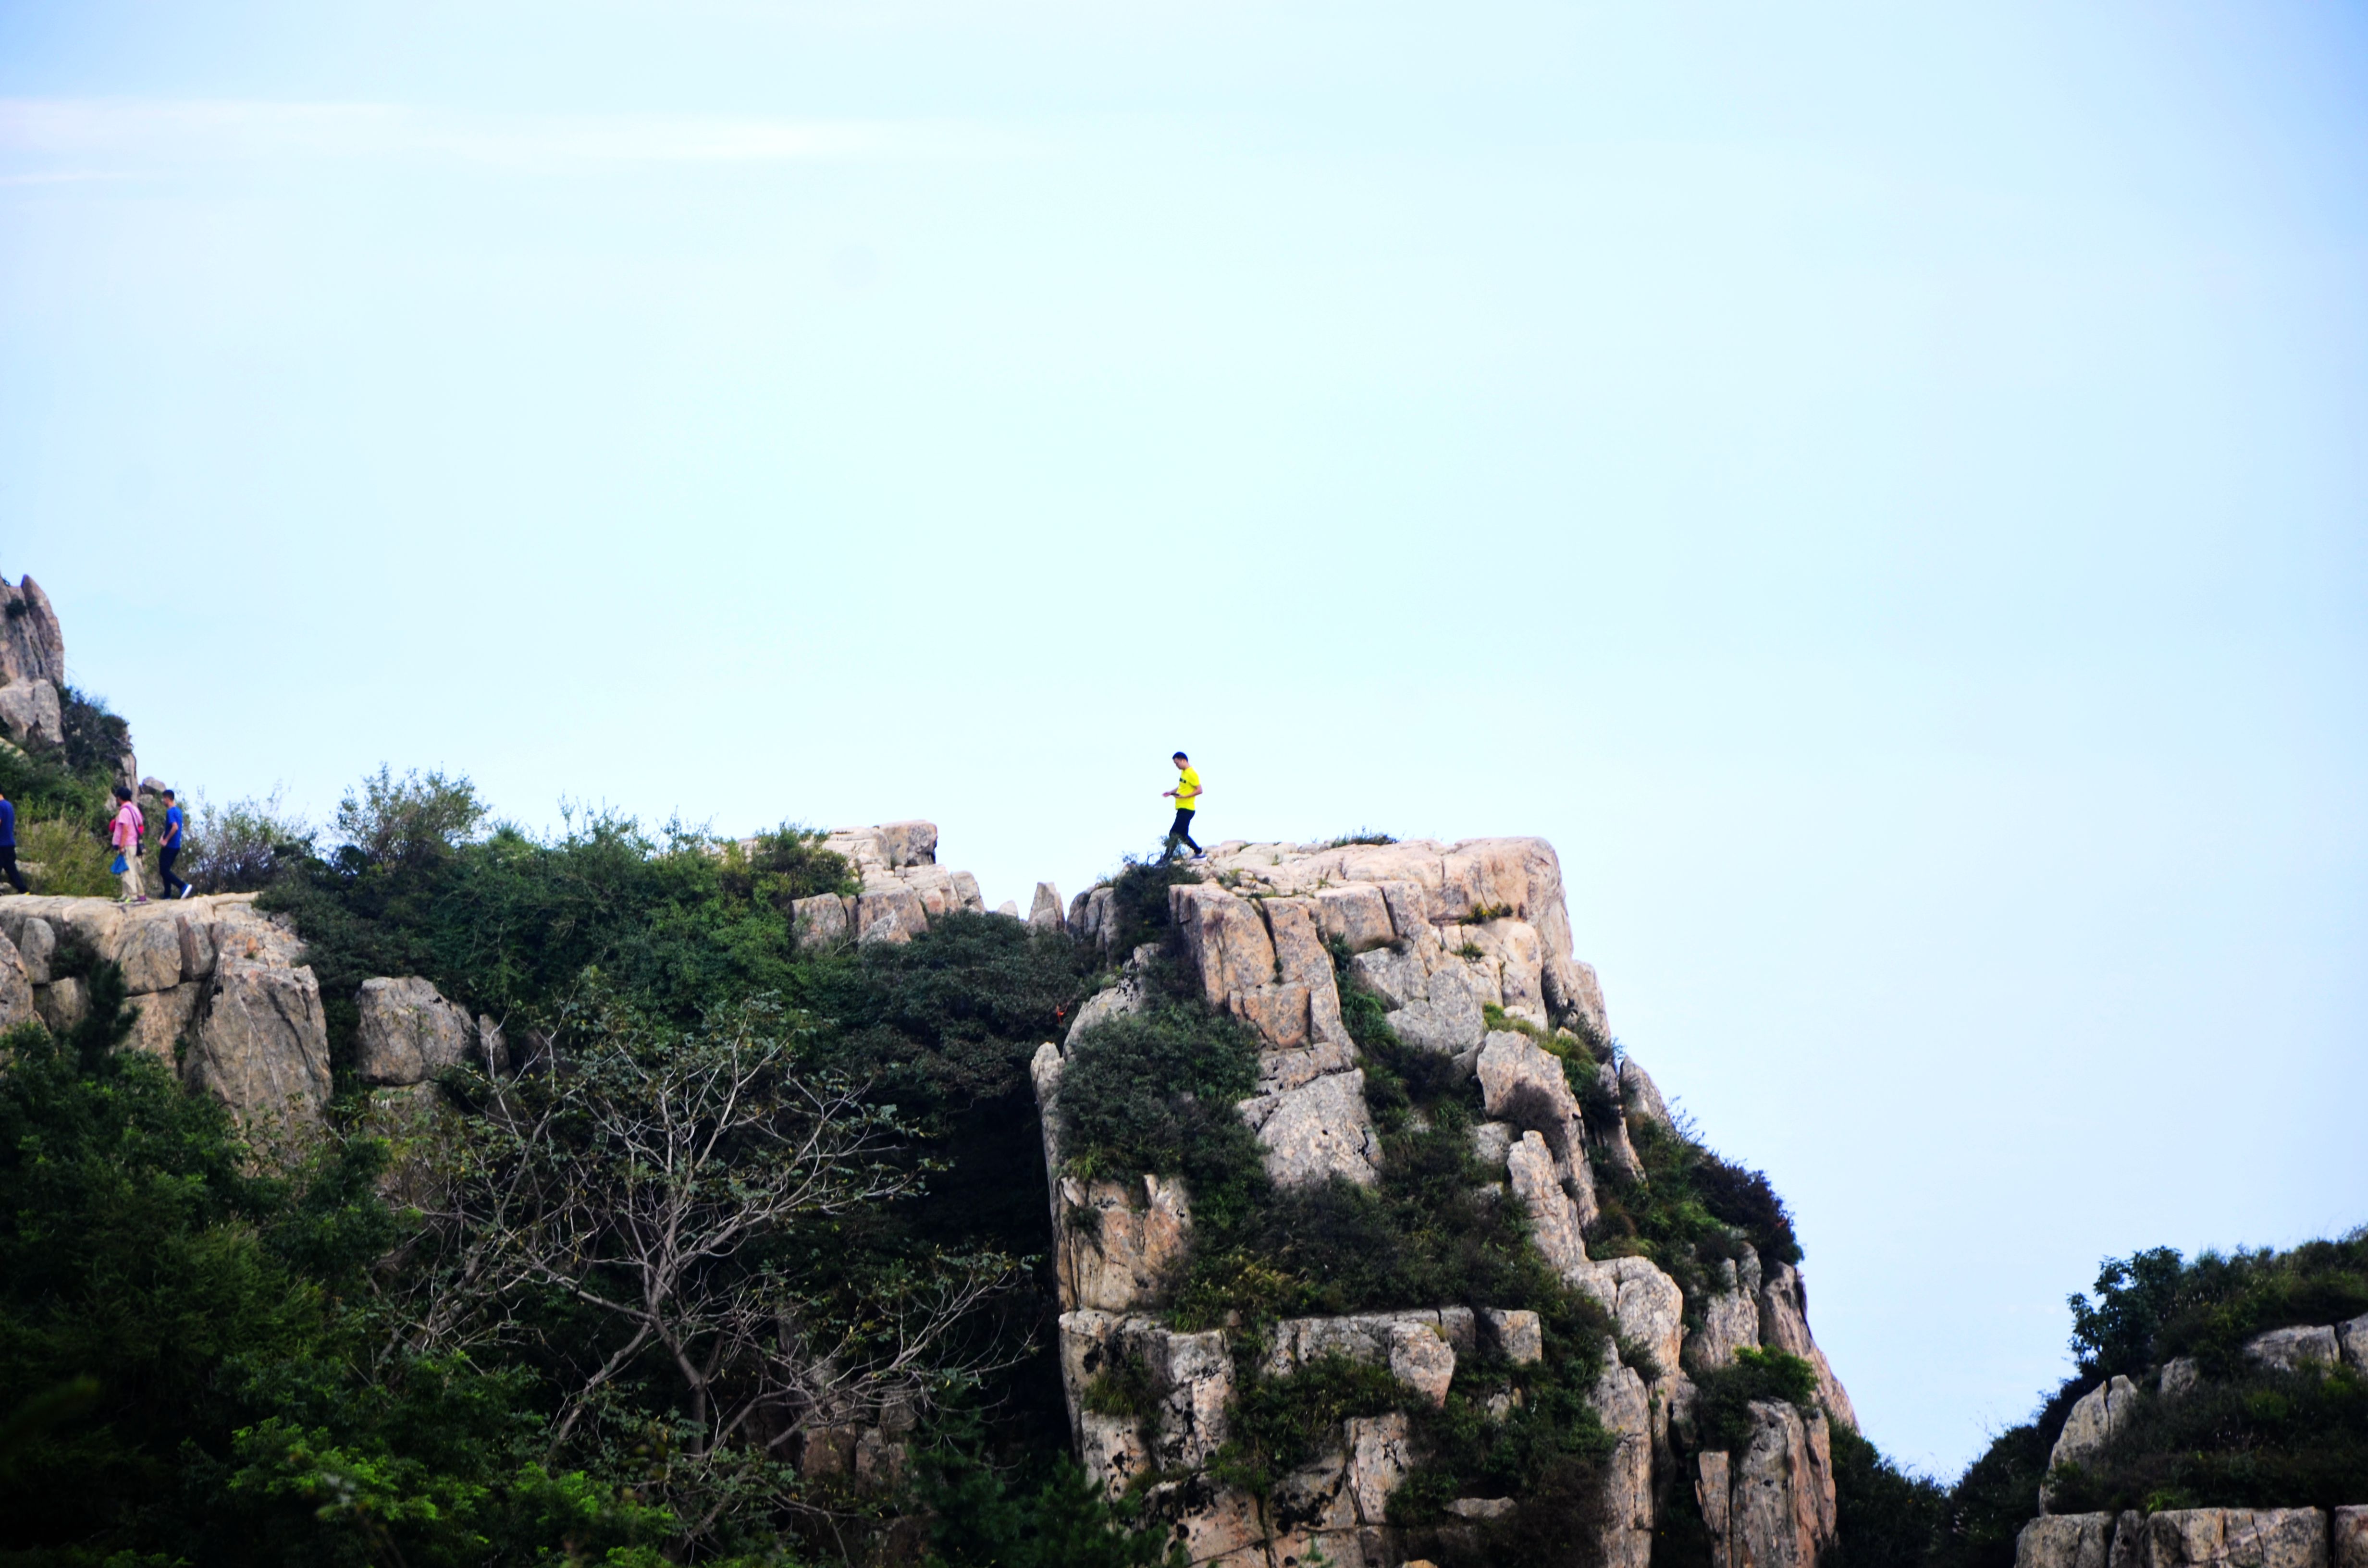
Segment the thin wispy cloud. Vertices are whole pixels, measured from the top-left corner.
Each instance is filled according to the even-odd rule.
[[[949,121],[845,120],[661,114],[510,115],[383,104],[127,99],[0,99],[0,158],[7,183],[96,176],[84,166],[97,161],[134,166],[213,159],[424,157],[479,165],[525,173],[558,173],[635,165],[750,165],[877,158],[937,160],[1009,156],[1024,149],[1020,139],[1002,128]],[[26,168],[51,159],[75,163],[77,172]]]

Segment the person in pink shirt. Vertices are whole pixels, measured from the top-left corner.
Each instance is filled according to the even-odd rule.
[[[149,901],[142,890],[139,865],[140,843],[144,828],[144,819],[137,807],[128,788],[119,785],[113,790],[119,805],[110,829],[110,840],[123,860],[124,868],[121,876],[124,903],[143,903]]]

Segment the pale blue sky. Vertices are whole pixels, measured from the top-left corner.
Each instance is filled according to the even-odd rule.
[[[1949,1475],[2065,1369],[2063,1295],[2134,1247],[2285,1243],[2368,1221],[2362,426],[2368,408],[2368,16],[2339,5],[1860,6],[1080,4],[0,4],[0,571],[35,574],[60,603],[74,677],[133,719],[145,768],[223,799],[284,786],[316,815],[381,760],[467,770],[506,813],[547,824],[563,796],[732,828],[929,815],[995,899],[1079,885],[1157,834],[1168,750],[1195,752],[1216,836],[1544,833],[1562,849],[1580,952],[1600,967],[1616,1031],[1730,1155],[1767,1168],[1801,1215],[1816,1325],[1877,1441]]]

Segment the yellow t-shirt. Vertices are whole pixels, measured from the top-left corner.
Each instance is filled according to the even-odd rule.
[[[1197,799],[1201,790],[1201,778],[1196,769],[1189,766],[1180,771],[1179,779],[1175,797],[1176,804],[1178,810],[1197,810]]]

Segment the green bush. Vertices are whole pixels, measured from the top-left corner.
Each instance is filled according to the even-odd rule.
[[[1255,1141],[1233,1108],[1257,1086],[1258,1048],[1254,1035],[1235,1020],[1170,1003],[1135,1016],[1110,1019],[1086,1030],[1069,1054],[1062,1076],[1063,1145],[1066,1160],[1083,1174],[1128,1176],[1143,1172],[1187,1176],[1197,1216],[1217,1191],[1244,1181],[1245,1163],[1258,1160]]]
[[[369,1312],[373,1266],[393,1244],[396,1224],[374,1193],[382,1147],[370,1141],[330,1144],[296,1170],[268,1175],[211,1097],[188,1094],[154,1057],[120,1049],[131,1026],[120,971],[105,963],[90,971],[91,1012],[63,1040],[30,1025],[0,1042],[12,1064],[0,1077],[0,1497],[14,1563],[412,1563],[419,1566],[540,1560],[577,1544],[600,1551],[664,1538],[666,1521],[581,1474],[542,1471],[528,1380],[392,1352]]]
[[[188,803],[185,850],[175,869],[199,892],[259,892],[299,866],[315,852],[316,832],[300,816],[286,811],[277,790],[270,796],[237,801],[219,810],[193,792]]]
[[[1734,1365],[1705,1372],[1695,1380],[1698,1392],[1695,1418],[1698,1446],[1704,1450],[1736,1450],[1746,1445],[1752,1428],[1748,1406],[1756,1402],[1787,1401],[1807,1412],[1816,1409],[1816,1381],[1814,1369],[1803,1358],[1780,1350],[1761,1350],[1748,1346],[1740,1348]]]
[[[1280,1377],[1260,1376],[1251,1357],[1237,1367],[1235,1404],[1230,1414],[1231,1437],[1211,1461],[1210,1473],[1222,1483],[1245,1489],[1264,1502],[1286,1475],[1339,1441],[1341,1423],[1351,1417],[1378,1415],[1421,1402],[1420,1396],[1395,1378],[1387,1368],[1329,1354]],[[1293,1521],[1277,1520],[1278,1528],[1290,1528]]]
[[[970,1453],[939,1452],[925,1459],[920,1496],[927,1507],[930,1534],[929,1568],[1185,1568],[1185,1552],[1163,1528],[1132,1518],[1066,1456],[1004,1471]]]
[[[820,846],[828,835],[785,823],[778,829],[757,835],[748,848],[736,841],[723,841],[719,882],[724,893],[734,898],[763,902],[783,911],[798,899],[826,893],[853,894],[861,891],[852,865],[841,856]]]
[[[2234,1380],[2207,1379],[2181,1397],[2143,1399],[2128,1426],[2117,1431],[2102,1449],[2078,1465],[2061,1467],[2052,1479],[2059,1512],[2203,1507],[2337,1507],[2368,1495],[2368,1383],[2353,1367],[2285,1373],[2254,1369]]]
[[[79,818],[50,817],[28,822],[20,815],[17,831],[20,868],[26,869],[28,887],[36,893],[72,896],[117,897],[120,892],[120,878],[108,869],[115,853],[105,838]]]
[[[2226,1377],[2241,1369],[2241,1346],[2253,1335],[2276,1327],[2339,1323],[2368,1311],[2368,1227],[2334,1241],[2314,1241],[2283,1253],[2271,1250],[2203,1255],[2186,1263],[2174,1249],[2154,1249],[2100,1264],[2094,1303],[2079,1293],[2068,1298],[2074,1322],[2072,1346],[2086,1376],[2135,1372],[2178,1356],[2195,1356],[2208,1371]]]
[[[1201,881],[1201,875],[1182,861],[1167,861],[1164,857],[1142,861],[1129,857],[1110,881],[1114,931],[1107,945],[1121,958],[1144,943],[1164,943],[1174,928],[1168,901],[1169,887]]]
[[[1836,1489],[1837,1540],[1820,1568],[1903,1568],[1925,1561],[1933,1550],[1946,1513],[1949,1493],[1933,1480],[1904,1471],[1849,1426],[1834,1421],[1829,1431]]]

